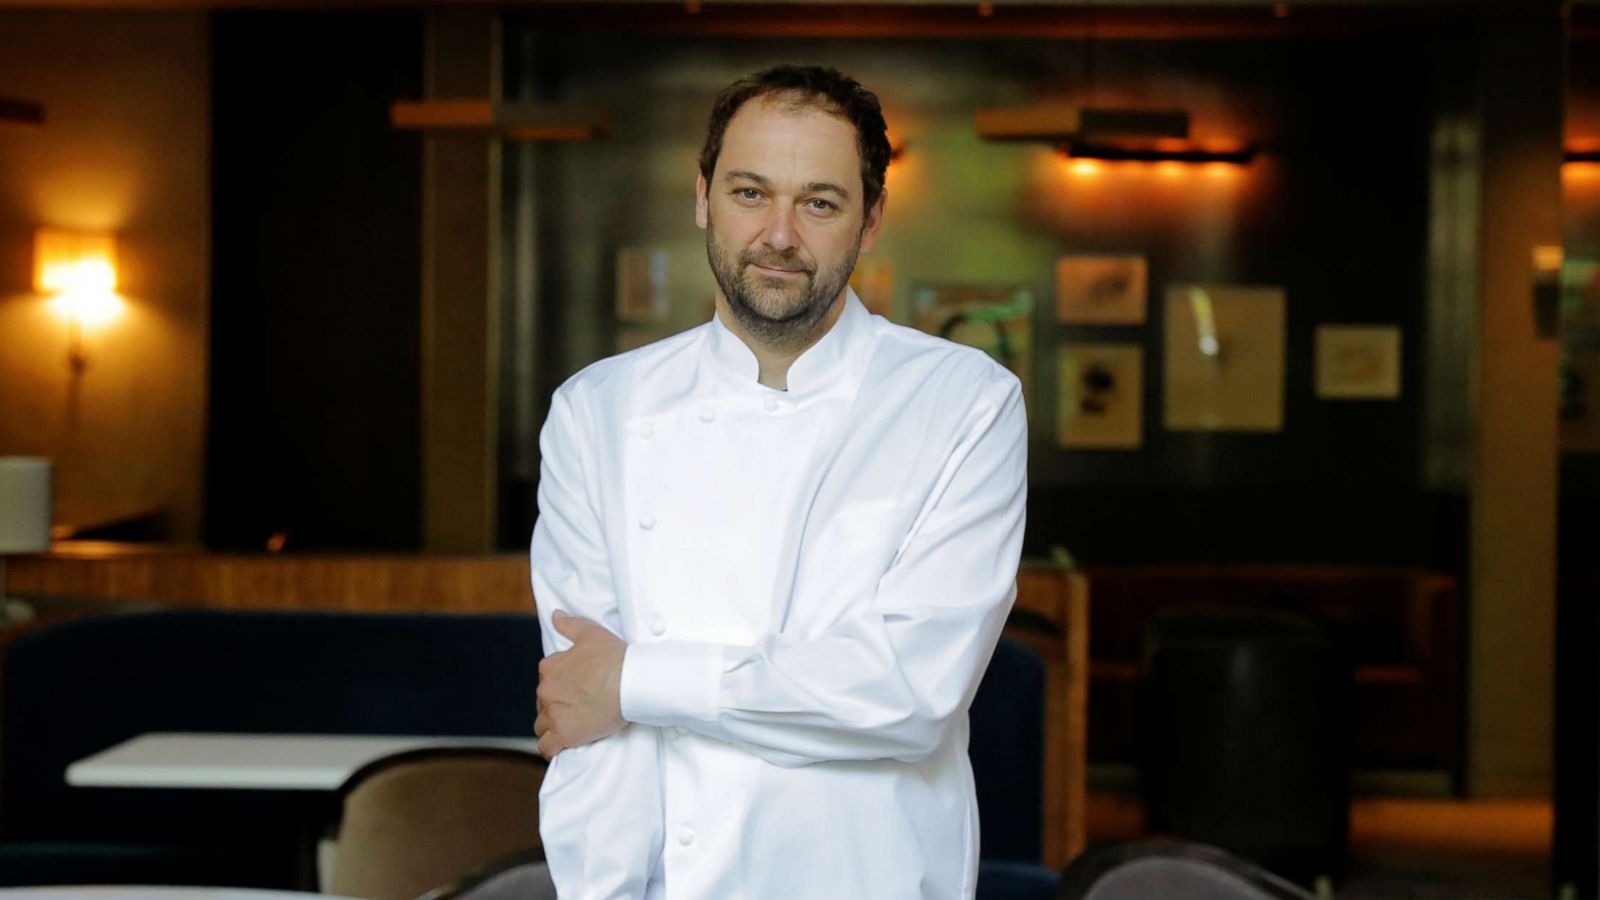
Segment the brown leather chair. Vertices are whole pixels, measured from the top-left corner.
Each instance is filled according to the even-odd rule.
[[[1150,839],[1092,850],[1078,857],[1063,875],[1058,900],[1270,900],[1314,900],[1314,895],[1254,864],[1210,845],[1166,839]]]
[[[515,852],[541,850],[538,828],[538,793],[547,767],[537,755],[510,749],[485,748],[432,748],[397,754],[372,763],[353,773],[341,790],[341,813],[336,828],[337,849],[327,893],[370,900],[408,900],[455,881]]]

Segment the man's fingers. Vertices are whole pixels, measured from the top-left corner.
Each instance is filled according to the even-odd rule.
[[[534,734],[538,737],[543,737],[550,729],[549,718],[541,713],[536,719],[534,726]]]
[[[538,739],[538,753],[547,760],[551,760],[562,748],[554,733],[548,733]]]

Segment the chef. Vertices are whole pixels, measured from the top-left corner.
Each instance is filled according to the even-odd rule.
[[[736,82],[716,99],[699,165],[695,212],[718,288],[713,320],[679,335],[588,366],[556,391],[541,437],[542,468],[531,554],[533,587],[545,639],[535,731],[550,766],[540,795],[542,843],[561,897],[693,900],[901,900],[973,897],[980,830],[968,754],[968,708],[1013,600],[1024,518],[1027,425],[1018,380],[982,353],[871,316],[847,283],[859,252],[871,250],[883,223],[889,144],[878,98],[855,81],[827,68],[780,66]]]

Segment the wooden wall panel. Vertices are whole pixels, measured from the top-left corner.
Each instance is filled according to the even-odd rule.
[[[533,611],[528,561],[524,556],[374,556],[213,554],[200,552],[127,552],[111,548],[16,558],[9,567],[9,591],[20,596],[46,595],[230,609],[327,610],[378,612],[421,611],[474,612]]]

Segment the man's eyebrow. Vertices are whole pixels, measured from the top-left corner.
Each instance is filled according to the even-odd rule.
[[[770,180],[763,176],[753,172],[742,170],[733,170],[726,173],[723,180],[728,181],[748,180],[765,187],[770,185]]]
[[[842,187],[830,182],[811,182],[804,186],[805,193],[831,192],[836,194],[843,200],[847,201],[851,198],[848,191]]]

